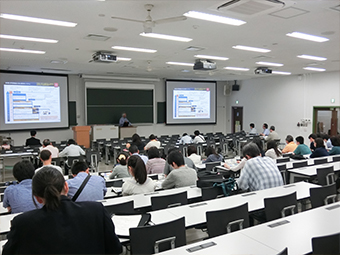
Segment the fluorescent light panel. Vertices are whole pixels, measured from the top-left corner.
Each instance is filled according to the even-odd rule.
[[[309,67],[305,67],[302,69],[314,71],[317,71],[322,72],[327,70],[323,68]]]
[[[244,71],[249,71],[249,69],[248,68],[234,67],[225,67],[223,68],[229,70]]]
[[[280,67],[284,65],[280,63],[265,62],[259,61],[261,62],[256,62],[256,64],[270,66],[275,66]]]
[[[320,42],[325,42],[329,40],[328,38],[316,36],[312,35],[299,32],[295,32],[291,33],[287,33],[286,35],[292,37],[300,39],[311,40],[309,41]]]
[[[224,61],[229,59],[230,58],[216,56],[204,55],[194,55],[194,57],[198,58],[207,59],[220,60]]]
[[[154,53],[158,51],[156,50],[150,49],[136,48],[132,47],[118,46],[114,46],[111,48],[118,50],[132,51],[139,52],[150,53]]]
[[[32,17],[24,16],[9,14],[2,14],[4,13],[0,14],[0,18],[2,18],[14,20],[30,22],[37,23],[52,25],[62,26],[69,27],[74,27],[78,24],[77,23],[62,21],[47,19],[38,18]]]
[[[221,23],[230,25],[239,26],[245,24],[246,22],[241,20],[235,19],[230,18],[216,15],[209,14],[195,11],[189,11],[189,12],[182,14],[187,17],[199,19],[209,21]]]
[[[190,63],[177,62],[173,62],[169,61],[171,62],[166,62],[166,64],[174,65],[187,66],[194,66],[194,64]]]
[[[42,42],[47,43],[57,43],[58,41],[59,40],[47,39],[40,38],[26,37],[20,36],[6,35],[0,34],[0,38],[7,39],[19,40],[28,41]]]
[[[238,45],[231,47],[235,49],[244,50],[258,52],[266,53],[272,51],[268,49],[266,49],[253,47],[247,46]]]
[[[162,34],[152,33],[144,33],[144,32],[140,34],[141,36],[153,38],[169,40],[184,42],[188,42],[193,40],[190,38],[175,36]]]
[[[285,75],[291,75],[291,73],[290,72],[276,71],[272,71],[272,74],[276,74]]]
[[[324,61],[328,59],[324,57],[313,56],[309,55],[299,55],[296,57],[307,59],[319,61]]]
[[[45,51],[29,50],[20,49],[6,48],[0,48],[0,51],[16,52],[23,53],[28,53],[39,54],[43,54],[47,53]]]
[[[117,57],[116,60],[119,61],[131,61],[131,58],[119,57]]]

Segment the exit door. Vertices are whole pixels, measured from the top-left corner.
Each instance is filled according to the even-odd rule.
[[[243,107],[232,107],[232,131],[233,133],[242,131],[243,129]]]

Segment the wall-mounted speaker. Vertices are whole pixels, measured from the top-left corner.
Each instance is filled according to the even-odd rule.
[[[224,96],[230,95],[231,91],[231,86],[227,84],[228,85],[224,85]]]
[[[239,91],[240,90],[240,86],[241,85],[235,84],[233,85],[232,86],[232,91]]]

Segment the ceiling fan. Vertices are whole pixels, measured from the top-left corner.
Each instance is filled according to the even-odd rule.
[[[149,4],[144,5],[144,6],[148,13],[146,20],[142,21],[143,20],[136,20],[127,18],[117,17],[112,17],[110,18],[117,19],[141,23],[143,24],[145,34],[146,33],[152,33],[152,28],[157,24],[161,24],[179,21],[185,20],[188,18],[184,16],[180,16],[162,19],[156,20],[152,20],[152,18],[150,14],[152,9],[153,9],[154,5],[150,4]]]

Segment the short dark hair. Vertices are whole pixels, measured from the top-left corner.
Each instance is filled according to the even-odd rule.
[[[309,140],[311,138],[315,140],[317,138],[316,134],[313,133],[309,135],[308,138]]]
[[[284,139],[288,142],[292,142],[294,140],[292,136],[291,135],[287,135],[286,139]]]
[[[148,158],[151,159],[156,158],[160,158],[160,153],[158,149],[154,146],[153,146],[149,148],[148,153]]]
[[[276,131],[275,130],[275,126],[272,125],[270,128],[270,130]]]
[[[321,137],[325,140],[328,140],[329,139],[329,135],[325,134]]]
[[[301,144],[304,144],[304,138],[301,136],[299,136],[294,139]]]
[[[51,156],[51,152],[49,150],[45,149],[40,152],[40,157],[42,161],[44,161],[48,160]]]
[[[267,129],[268,129],[268,125],[269,124],[265,123],[262,125]]]
[[[170,147],[168,150],[168,155],[173,152],[176,151],[180,152],[178,148],[174,147]]]
[[[28,179],[32,179],[33,175],[34,177],[35,169],[32,163],[28,160],[24,160],[19,162],[18,162],[14,165],[13,170],[13,176],[16,177],[14,178],[20,182],[23,180]]]
[[[252,142],[256,144],[260,152],[263,151],[263,145],[262,140],[258,137],[254,137],[252,141]]]
[[[197,148],[195,146],[191,145],[189,146],[188,147],[188,156],[189,156],[194,153],[197,154]]]
[[[75,162],[72,167],[71,170],[71,171],[73,175],[77,175],[78,173],[83,171],[85,172],[88,168],[88,167],[87,163],[86,163],[82,161],[77,161],[79,162]]]
[[[147,179],[147,174],[145,164],[143,160],[138,155],[134,155],[128,158],[128,166],[131,167],[133,175],[136,181],[140,184],[144,184]]]
[[[188,133],[183,133],[182,137],[183,136],[186,136],[187,134]]]
[[[154,134],[151,134],[149,137],[150,140],[153,140],[157,138]]]
[[[35,136],[37,132],[35,130],[31,130],[30,133],[31,136]]]
[[[255,126],[255,124],[254,123],[250,123],[250,127],[254,128]]]
[[[117,157],[118,162],[122,165],[126,165],[127,163],[128,156],[125,152],[121,152]]]
[[[138,151],[139,151],[137,146],[136,145],[132,145],[129,147],[129,151],[131,154],[138,153]]]
[[[136,133],[134,134],[133,134],[132,138],[132,142],[136,144],[140,144],[141,143],[141,139],[139,135]]]
[[[75,140],[73,139],[69,139],[67,143],[70,145],[71,144],[76,144]]]
[[[182,154],[178,151],[173,151],[168,155],[167,160],[168,164],[172,165],[174,162],[177,166],[181,166],[185,164],[184,162],[184,158]]]
[[[244,158],[247,155],[251,157],[251,158],[256,157],[260,155],[260,151],[258,147],[255,143],[248,143],[250,144],[246,144],[243,148],[242,153],[243,151]]]
[[[46,146],[50,145],[51,143],[52,142],[48,139],[44,139],[43,141],[43,145]]]
[[[315,147],[318,148],[323,147],[324,149],[324,142],[322,138],[316,138],[315,141]]]
[[[338,136],[332,136],[330,139],[333,146],[340,146],[340,137]]]
[[[201,135],[200,134],[199,130],[195,130],[194,133],[195,136]]]

